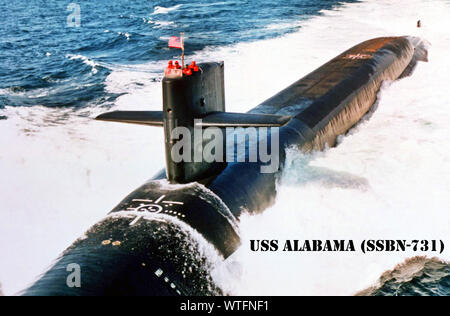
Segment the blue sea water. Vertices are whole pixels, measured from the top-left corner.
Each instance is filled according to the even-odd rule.
[[[276,37],[296,30],[301,20],[320,14],[321,9],[329,9],[339,5],[339,1],[315,0],[289,0],[285,1],[269,0],[235,0],[214,2],[205,0],[161,1],[138,0],[134,1],[78,1],[80,22],[78,27],[71,25],[71,14],[75,13],[68,1],[48,0],[12,1],[0,0],[3,19],[0,25],[0,31],[3,35],[0,40],[0,107],[11,106],[81,107],[101,105],[106,106],[115,100],[115,95],[104,90],[104,82],[114,66],[121,65],[139,64],[151,61],[172,59],[178,52],[168,48],[168,37],[184,32],[188,38],[185,46],[187,56],[207,47],[218,47],[234,43],[252,41]],[[281,27],[267,27],[278,23]]]

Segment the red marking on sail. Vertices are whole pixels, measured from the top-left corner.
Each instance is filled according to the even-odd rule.
[[[184,49],[183,48],[183,43],[180,37],[174,36],[172,36],[169,40],[169,47],[174,48]]]

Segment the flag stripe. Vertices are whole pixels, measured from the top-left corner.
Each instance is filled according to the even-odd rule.
[[[183,44],[181,38],[176,36],[172,36],[169,41],[169,47],[174,48],[184,49],[183,48]]]

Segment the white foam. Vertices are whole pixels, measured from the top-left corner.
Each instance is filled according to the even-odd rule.
[[[143,220],[152,221],[159,221],[175,225],[184,231],[187,235],[191,237],[191,241],[195,243],[201,253],[197,254],[201,257],[205,257],[209,260],[208,265],[212,267],[223,264],[223,256],[219,254],[218,250],[213,246],[205,240],[205,238],[194,229],[184,222],[173,216],[162,214],[158,214],[146,212],[142,213],[137,211],[119,211],[121,212],[116,212],[109,215],[105,218],[130,218],[131,223],[138,218]]]
[[[117,34],[121,36],[123,36],[128,40],[129,40],[131,36],[130,33],[126,32],[118,32]]]
[[[389,238],[402,237],[431,238],[441,236],[444,227],[449,228],[448,202],[449,138],[449,116],[447,106],[450,100],[447,75],[444,70],[449,68],[450,36],[448,30],[449,6],[443,2],[397,1],[380,0],[346,4],[338,11],[328,10],[321,16],[302,22],[299,31],[279,38],[224,47],[209,47],[187,59],[196,61],[225,60],[227,110],[232,111],[247,111],[293,82],[351,46],[370,38],[389,35],[413,35],[425,37],[431,44],[428,64],[421,63],[412,77],[394,83],[383,91],[378,109],[371,118],[342,140],[341,145],[318,155],[304,168],[294,155],[292,175],[297,174],[299,179],[309,170],[313,181],[290,183],[288,178],[280,190],[277,204],[258,217],[243,217],[240,230],[244,235],[243,245],[231,259],[223,276],[224,286],[234,294],[351,294],[368,286],[384,272],[403,260],[403,255],[379,254],[372,256],[337,254],[314,255],[250,253],[247,241],[251,238],[368,238]],[[0,263],[0,277],[5,294],[12,294],[22,289],[64,249],[94,223],[99,220],[123,198],[164,166],[163,132],[157,128],[93,121],[89,118],[105,110],[100,108],[88,108],[78,111],[63,111],[43,107],[7,108],[0,111],[8,120],[0,120],[0,147],[7,149],[0,152],[1,231],[0,250],[3,259]],[[162,103],[160,79],[166,60],[137,66],[114,67],[106,83],[107,91],[128,93],[117,99],[115,109],[160,109]],[[311,168],[324,168],[322,173],[311,173]],[[423,28],[416,29],[417,19],[422,21]],[[441,258],[448,259],[448,251]]]
[[[179,4],[174,6],[166,8],[167,7],[157,6],[155,7],[153,12],[152,15],[162,14],[166,14],[172,11],[174,11],[181,7],[182,5],[183,4]]]
[[[110,124],[93,121],[83,113],[63,112],[42,107],[24,108],[7,108],[0,112],[9,119],[0,121],[1,136],[0,142],[7,150],[0,152],[0,168],[2,175],[0,180],[1,202],[1,213],[0,230],[2,234],[0,241],[0,249],[2,254],[0,277],[6,294],[12,294],[22,289],[40,273],[69,245],[93,224],[102,218],[124,197],[163,167],[164,149],[161,140],[163,136],[161,129],[125,125],[118,129]]]
[[[369,119],[361,124],[347,136],[342,138],[339,146],[311,156],[293,155],[279,191],[276,204],[260,216],[242,216],[243,246],[233,255],[232,264],[239,267],[237,275],[228,282],[236,295],[289,295],[324,294],[341,295],[353,294],[375,282],[382,273],[416,253],[409,251],[405,253],[380,253],[364,255],[360,252],[354,253],[252,253],[249,249],[249,240],[254,239],[294,239],[353,239],[357,244],[365,239],[435,239],[448,241],[450,190],[450,134],[448,104],[450,100],[447,73],[441,70],[449,68],[447,53],[450,48],[450,37],[447,33],[449,6],[439,2],[430,3],[377,1],[373,2],[349,4],[339,11],[325,11],[324,16],[310,20],[299,32],[284,38],[286,46],[291,45],[293,50],[292,40],[307,44],[310,57],[299,52],[298,62],[315,63],[311,58],[328,56],[326,45],[332,55],[365,39],[378,36],[410,34],[423,36],[431,42],[429,64],[419,64],[413,76],[383,87],[378,108]],[[429,252],[424,254],[448,260],[450,255],[448,247],[442,255]],[[423,29],[415,29],[415,21],[422,19]],[[262,47],[261,52],[267,51],[269,47]],[[275,78],[281,75],[275,69]]]

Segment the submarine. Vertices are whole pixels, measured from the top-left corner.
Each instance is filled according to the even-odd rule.
[[[166,164],[165,169],[126,197],[102,220],[93,226],[60,255],[52,267],[20,294],[27,296],[92,296],[111,295],[186,296],[225,295],[210,274],[215,265],[209,261],[204,245],[210,245],[223,261],[240,246],[239,217],[244,212],[257,215],[275,202],[277,182],[283,170],[288,148],[295,147],[306,153],[335,145],[337,136],[344,134],[366,114],[375,102],[383,81],[395,80],[410,74],[418,61],[427,61],[426,47],[420,39],[404,36],[375,38],[352,47],[246,113],[230,113],[225,111],[224,62],[199,63],[191,74],[166,74],[162,81],[163,111],[115,111],[102,114],[95,119],[103,121],[159,126],[164,129]],[[208,139],[195,140],[195,131],[210,128],[220,132],[232,128],[263,130],[256,139],[257,143],[270,142],[270,151],[278,153],[276,168],[269,172],[262,172],[268,161],[250,159],[251,140],[247,137],[241,139],[246,149],[243,159],[239,159],[232,148],[225,146],[224,152],[214,154],[224,157],[231,151],[235,159],[209,160],[200,155],[201,159],[175,161],[173,154],[181,142],[195,144],[183,148],[182,155],[195,156],[203,145],[207,145]],[[67,281],[73,264],[80,266],[81,283],[77,286],[70,286]],[[173,130],[182,127],[186,134],[174,135]],[[234,137],[225,133],[223,143]]]

